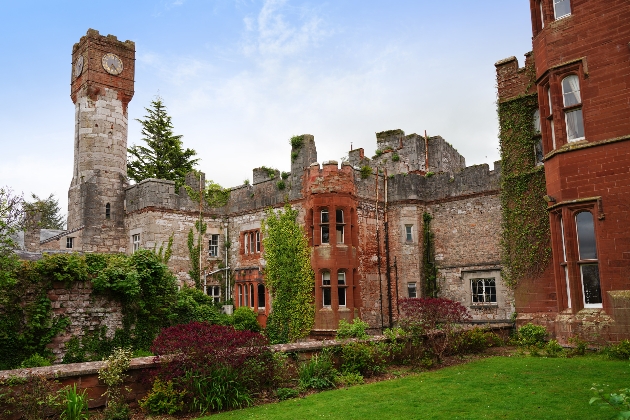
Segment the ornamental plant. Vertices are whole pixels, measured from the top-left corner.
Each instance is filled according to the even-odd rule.
[[[152,352],[163,362],[156,374],[156,378],[165,383],[173,382],[173,391],[185,395],[184,404],[193,410],[208,411],[250,405],[253,395],[273,386],[274,370],[273,356],[267,345],[267,340],[262,334],[249,331],[237,331],[231,326],[212,325],[205,322],[193,322],[188,324],[174,326],[163,329],[152,346]]]
[[[432,353],[433,358],[440,362],[444,354],[453,344],[457,337],[458,330],[461,324],[472,319],[467,309],[461,303],[443,298],[404,298],[399,300],[399,306],[401,313],[399,322],[402,328],[409,332],[413,344],[418,345],[424,341]]]
[[[314,273],[311,267],[310,250],[304,229],[296,221],[298,211],[291,208],[290,204],[286,203],[283,210],[276,213],[270,208],[267,212],[267,216],[262,226],[266,265],[264,272],[267,286],[272,298],[272,311],[267,321],[266,335],[272,343],[284,343],[297,340],[308,335],[314,323],[315,311],[313,290],[314,284]]]

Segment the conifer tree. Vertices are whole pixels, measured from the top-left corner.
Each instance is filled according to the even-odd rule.
[[[142,134],[147,146],[135,145],[128,149],[129,156],[127,170],[128,177],[137,182],[150,178],[165,179],[175,181],[176,185],[176,192],[184,183],[186,174],[193,170],[199,159],[191,159],[196,155],[196,151],[192,149],[183,149],[181,139],[183,135],[174,135],[170,116],[166,113],[166,108],[162,102],[162,98],[158,97],[151,102],[150,108],[144,108],[149,113],[142,119],[137,119],[142,125]]]
[[[32,192],[31,197],[33,201],[24,203],[24,208],[25,216],[32,212],[39,212],[41,216],[38,228],[47,229],[55,229],[59,230],[64,229],[65,224],[64,215],[61,214],[61,209],[59,205],[59,200],[55,198],[54,194],[50,194],[47,198],[41,198]]]

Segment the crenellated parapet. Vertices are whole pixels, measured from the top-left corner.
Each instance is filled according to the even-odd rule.
[[[497,76],[497,83],[499,102],[509,100],[524,95],[536,93],[536,73],[533,53],[530,52],[525,55],[525,63],[523,67],[519,67],[518,59],[513,56],[496,62],[495,65]]]

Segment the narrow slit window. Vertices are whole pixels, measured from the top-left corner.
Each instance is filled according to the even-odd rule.
[[[258,286],[258,309],[262,309],[266,307],[266,302],[265,289],[264,285],[260,284]]]
[[[261,242],[260,231],[256,231],[256,252],[259,253],[260,253],[261,249]]]
[[[322,209],[320,213],[320,219],[321,241],[322,244],[329,244],[330,242],[329,219],[329,214],[327,209]]]
[[[337,208],[336,213],[336,239],[337,243],[345,243],[344,232],[344,215],[343,210]]]
[[[254,291],[254,285],[252,284],[250,284],[250,307],[252,307],[253,308],[255,304],[254,300],[255,296]]]
[[[408,242],[413,242],[413,225],[405,225],[405,241]]]
[[[106,219],[110,219],[111,217],[111,207],[110,203],[107,203],[105,207],[105,217]]]
[[[330,284],[331,286],[330,272],[325,270],[322,274],[322,287],[323,307],[331,307],[331,289]]]

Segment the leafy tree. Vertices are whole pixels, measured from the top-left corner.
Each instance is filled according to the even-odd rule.
[[[263,240],[266,264],[265,271],[265,281],[272,297],[272,311],[267,321],[266,333],[271,343],[283,343],[307,336],[314,324],[315,311],[313,290],[314,286],[314,273],[311,267],[310,257],[311,253],[304,230],[296,221],[298,211],[291,208],[290,204],[286,203],[283,211],[276,213],[271,209],[267,211],[267,217],[263,225]]]
[[[21,223],[23,220],[23,200],[22,196],[15,195],[11,189],[7,187],[0,187],[0,255],[6,256],[11,254],[16,245],[14,241],[14,235],[21,227]]]
[[[149,113],[142,119],[137,119],[142,125],[142,134],[147,146],[135,145],[128,149],[129,159],[127,169],[128,177],[137,182],[150,178],[165,179],[175,181],[177,189],[184,184],[185,176],[188,172],[192,171],[199,159],[191,159],[197,153],[192,149],[183,149],[181,139],[183,135],[174,135],[171,118],[167,113],[161,98],[157,98],[151,102],[151,107],[144,109]]]
[[[38,226],[43,229],[64,229],[65,225],[64,217],[61,213],[61,209],[59,205],[59,200],[55,198],[54,194],[50,194],[47,198],[41,198],[32,192],[31,196],[33,201],[24,203],[24,210],[25,214],[33,212],[39,212],[41,216],[41,219]]]

